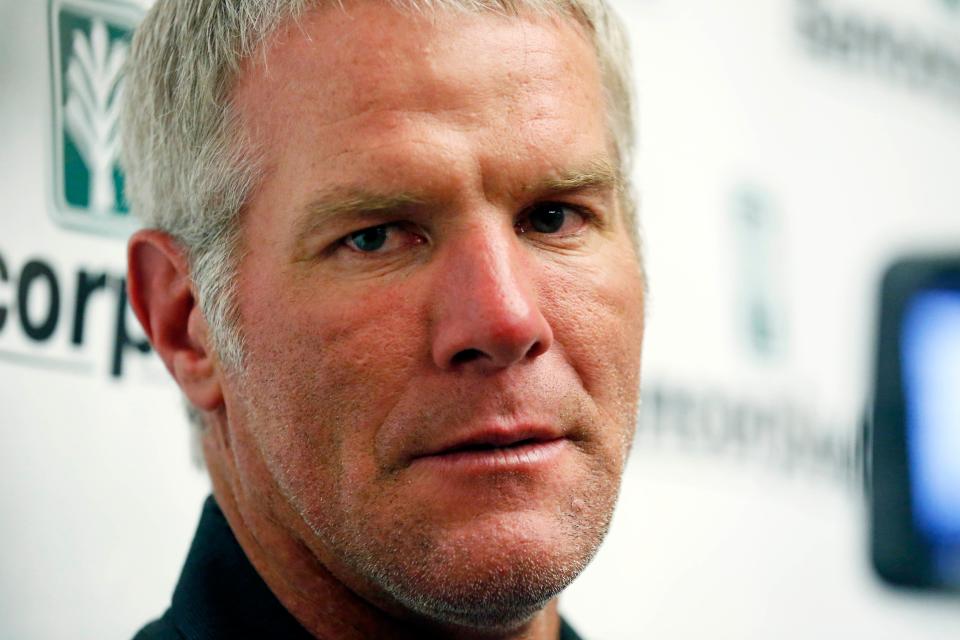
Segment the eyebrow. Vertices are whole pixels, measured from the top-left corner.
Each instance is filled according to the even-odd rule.
[[[360,189],[334,189],[317,194],[302,210],[301,215],[296,225],[295,246],[299,248],[311,237],[328,225],[330,221],[343,215],[360,213],[373,216],[399,211],[417,205],[423,204],[423,200],[411,194],[398,194],[390,195],[380,194]]]
[[[597,159],[588,163],[583,167],[560,171],[557,175],[551,176],[525,189],[526,192],[560,194],[584,190],[621,190],[623,182],[620,172],[608,161],[604,159]]]

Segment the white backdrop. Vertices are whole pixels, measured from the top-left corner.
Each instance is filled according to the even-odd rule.
[[[620,0],[616,4],[630,25],[639,88],[641,159],[637,168],[652,294],[644,367],[644,402],[638,435],[612,531],[597,559],[561,600],[564,612],[587,638],[960,638],[960,603],[957,599],[895,592],[878,583],[868,567],[864,503],[855,472],[855,437],[868,393],[877,280],[885,262],[906,251],[960,250],[960,8],[954,0],[747,0],[735,3]],[[0,638],[125,638],[165,609],[209,485],[192,465],[179,396],[155,357],[136,348],[143,334],[119,304],[127,221],[110,206],[99,217],[88,179],[96,173],[76,127],[66,124],[75,29],[83,33],[94,56],[119,49],[132,15],[119,0],[0,0],[0,399]],[[97,49],[97,15],[105,27]]]

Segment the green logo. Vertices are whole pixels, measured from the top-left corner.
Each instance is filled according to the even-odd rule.
[[[782,249],[782,231],[779,217],[773,204],[762,190],[744,185],[734,193],[733,206],[734,251],[739,289],[737,305],[739,332],[751,352],[761,360],[772,361],[783,355],[787,346],[785,301],[783,263],[785,259]]]
[[[124,84],[123,75],[131,35],[142,14],[140,7],[123,2],[104,0],[50,0],[50,27],[53,105],[54,166],[53,171],[54,219],[64,226],[93,232],[125,234],[135,226],[123,197],[123,177],[118,166],[119,144],[118,126],[120,102]]]

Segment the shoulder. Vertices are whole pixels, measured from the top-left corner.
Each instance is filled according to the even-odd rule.
[[[561,626],[559,640],[582,640],[578,634],[563,617],[560,618]]]
[[[167,615],[164,616],[148,624],[144,627],[134,636],[133,640],[185,640],[185,636],[180,633],[172,623]]]

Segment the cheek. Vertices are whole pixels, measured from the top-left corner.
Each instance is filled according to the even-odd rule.
[[[268,362],[270,369],[281,375],[286,372],[315,392],[309,394],[324,405],[334,405],[331,401],[341,396],[367,403],[394,390],[393,384],[378,389],[380,393],[366,398],[361,392],[363,387],[375,388],[377,383],[402,378],[423,353],[423,320],[413,304],[398,292],[402,287],[367,289],[342,287],[325,283],[313,283],[308,286],[279,285],[273,289],[290,293],[267,302],[258,302],[241,309],[251,366],[256,367]]]
[[[331,287],[316,286],[314,290],[328,292],[321,299],[287,287],[291,294],[267,303],[255,303],[241,308],[247,351],[247,394],[250,413],[258,417],[256,438],[269,465],[290,484],[302,486],[351,486],[351,479],[377,472],[372,455],[377,429],[391,409],[404,394],[423,353],[423,326],[415,311],[398,296],[382,291],[377,295],[361,295],[356,292],[337,292]]]
[[[638,392],[639,370],[643,331],[643,284],[637,264],[631,253],[622,252],[612,254],[595,263],[568,268],[563,265],[552,265],[547,271],[544,311],[552,325],[557,343],[589,393],[610,418],[622,420],[632,417]]]

